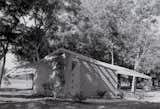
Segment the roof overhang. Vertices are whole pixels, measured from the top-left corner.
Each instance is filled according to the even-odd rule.
[[[123,67],[122,67],[115,65],[110,64],[100,61],[97,60],[86,56],[82,55],[78,53],[73,52],[69,50],[62,48],[61,48],[57,50],[50,55],[52,55],[58,53],[67,53],[73,55],[73,56],[82,60],[87,61],[91,63],[93,63],[97,65],[103,66],[104,67],[109,68],[113,70],[115,70],[116,74],[120,74],[124,75],[137,77],[147,79],[151,79],[151,77],[142,73],[140,73],[136,71]]]
[[[66,53],[72,55],[72,56],[77,58],[83,61],[87,61],[87,62],[95,64],[99,66],[102,66],[106,68],[109,68],[115,71],[116,74],[120,74],[130,76],[138,77],[140,78],[151,79],[151,77],[142,73],[137,72],[133,70],[123,67],[122,67],[115,65],[110,64],[100,61],[97,60],[86,56],[82,55],[78,53],[73,52],[69,50],[62,48],[59,49],[47,56],[52,56],[56,54],[57,53]],[[25,67],[29,65],[24,65],[21,70],[21,65],[20,68],[16,68],[6,74],[6,75],[10,75],[9,74],[14,76],[17,75],[32,74],[34,74],[36,70],[34,69],[36,68],[32,67],[36,65],[32,65],[28,68],[29,67]],[[17,73],[13,73],[16,72],[17,69]],[[44,60],[43,58],[42,60]]]

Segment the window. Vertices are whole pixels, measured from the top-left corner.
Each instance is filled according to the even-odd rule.
[[[72,71],[74,69],[77,63],[76,61],[72,61]]]

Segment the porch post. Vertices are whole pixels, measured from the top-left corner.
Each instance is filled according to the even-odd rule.
[[[136,78],[137,77],[133,76],[131,89],[131,92],[135,93],[136,87]]]
[[[121,75],[119,73],[117,76],[118,85],[117,83],[117,89],[121,89]]]
[[[151,90],[153,85],[152,84],[152,78],[148,80],[149,86],[149,90]]]

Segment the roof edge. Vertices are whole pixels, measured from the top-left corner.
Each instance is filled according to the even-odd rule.
[[[97,65],[100,65],[104,67],[110,68],[114,70],[120,70],[115,73],[119,74],[123,74],[122,72],[123,71],[130,72],[133,74],[129,74],[128,75],[138,77],[144,78],[151,79],[151,77],[145,74],[137,72],[137,71],[123,67],[116,65],[114,65],[100,61],[89,57],[83,55],[69,50],[64,48],[59,48],[61,49],[58,49],[54,52],[50,54],[53,55],[57,53],[63,52],[68,53],[72,55],[77,56],[77,58],[79,58],[86,61],[93,63]],[[123,75],[127,75],[128,74],[125,74]]]

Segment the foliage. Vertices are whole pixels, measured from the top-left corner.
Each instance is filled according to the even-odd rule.
[[[43,86],[44,90],[45,88],[46,94],[49,93],[52,95],[53,93],[54,97],[64,97],[64,94],[63,96],[65,82],[64,75],[64,58],[62,53],[55,53],[57,54],[52,55],[54,54],[46,56],[44,60],[43,61],[47,62],[51,69],[52,69],[48,76],[49,76],[48,82],[46,82]]]
[[[160,13],[157,11],[159,3],[157,0],[152,1],[148,1],[140,0],[142,1],[126,0],[115,1],[107,0],[109,1],[101,0],[86,0],[82,2],[84,6],[87,10],[85,14],[89,17],[89,19],[92,23],[95,26],[91,27],[96,30],[102,32],[101,37],[98,37],[106,46],[108,52],[105,52],[105,55],[110,54],[110,60],[112,57],[112,63],[116,64],[130,68],[140,71],[143,65],[143,70],[147,70],[149,71],[151,70],[147,68],[151,68],[154,66],[149,66],[145,63],[153,63],[153,62],[159,54],[158,52],[157,54],[158,47],[155,47],[155,43],[159,38],[156,26],[156,17],[152,16],[156,16]],[[94,37],[93,35],[89,37]],[[147,60],[151,58],[153,59],[149,60]],[[156,46],[158,46],[158,42],[157,44]]]
[[[84,97],[82,93],[78,93],[74,95],[76,96],[73,97],[74,100],[80,102],[86,99],[85,95]]]
[[[37,62],[45,56],[57,49],[63,47],[99,60],[110,63],[120,65],[126,67],[145,73],[150,73],[151,70],[155,70],[159,63],[159,32],[158,28],[159,23],[158,21],[160,2],[157,0],[138,0],[118,0],[120,1],[112,0],[82,0],[80,1],[74,0],[17,0],[19,1],[12,0],[2,0],[0,3],[0,13],[3,13],[0,16],[0,59],[6,55],[9,46],[14,54],[15,53],[20,60],[26,60],[32,62]],[[28,25],[31,21],[32,25]]]
[[[17,56],[21,56],[21,59],[33,62],[39,61],[41,59],[46,55],[47,55],[48,51],[47,52],[48,44],[46,40],[45,38],[44,40],[44,36],[45,32],[44,33],[43,29],[36,28],[32,27],[34,28],[29,28],[26,33],[24,33],[22,37],[17,40],[18,44],[17,42],[16,46],[13,51]]]
[[[30,10],[30,2],[34,2],[32,1],[29,2],[25,1],[21,1],[17,2],[13,0],[4,0],[0,2],[0,14],[1,12],[0,19],[0,61],[3,57],[3,64],[1,73],[0,82],[1,85],[1,82],[4,72],[6,60],[6,53],[7,53],[10,46],[10,45],[14,45],[16,42],[16,40],[19,36],[20,38],[20,32],[17,27],[20,21],[20,17],[26,14],[28,14],[28,10]]]
[[[44,84],[43,83],[43,87],[45,91],[45,96],[55,96],[53,92],[54,88],[54,84],[49,82]]]
[[[101,98],[103,98],[106,92],[106,91],[97,90],[97,95]]]
[[[38,61],[48,54],[52,52],[54,50],[59,47],[62,47],[64,43],[64,38],[67,39],[69,33],[69,35],[74,32],[73,28],[76,26],[74,26],[78,20],[77,18],[76,20],[77,14],[77,10],[79,10],[78,6],[79,2],[74,0],[61,0],[63,1],[55,0],[51,0],[53,1],[48,0],[46,1],[42,0],[39,0],[35,1],[31,4],[30,9],[27,15],[22,16],[18,19],[21,21],[17,27],[21,31],[21,35],[16,39],[17,43],[14,45],[12,45],[13,49],[12,50],[17,56],[20,59],[26,60],[31,62],[35,62]],[[32,22],[32,25],[27,26],[27,22]]]

